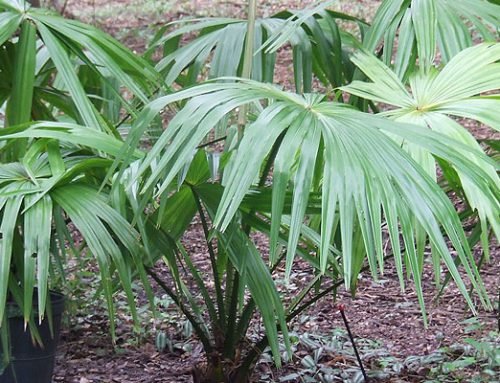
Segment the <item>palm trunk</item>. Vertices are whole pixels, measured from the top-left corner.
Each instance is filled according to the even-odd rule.
[[[192,369],[193,383],[249,383],[255,364],[261,355],[267,344],[267,337],[258,344],[250,345],[245,342],[240,342],[232,355],[224,355],[224,350],[215,351],[210,354],[207,353],[207,361],[199,364]]]
[[[195,366],[192,371],[193,383],[249,383],[250,374],[250,370],[246,368],[244,369],[240,366],[234,366],[231,360],[219,360],[213,361],[215,360],[210,361],[206,364]]]

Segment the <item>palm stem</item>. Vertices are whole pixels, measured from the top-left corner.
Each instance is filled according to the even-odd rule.
[[[226,316],[224,304],[224,295],[222,291],[222,286],[219,275],[215,251],[213,247],[212,241],[210,238],[210,233],[208,225],[200,199],[194,188],[191,189],[195,198],[196,203],[202,224],[210,258],[211,265],[213,274],[216,293],[217,301],[217,305],[219,313],[219,322],[220,330],[225,331],[225,320]],[[216,331],[218,330],[214,329]]]
[[[193,315],[186,309],[177,295],[162,279],[150,268],[146,268],[146,271],[165,292],[173,301],[176,305],[182,312],[193,327],[194,331],[200,339],[200,340],[203,345],[204,350],[208,353],[212,352],[212,346],[209,339],[207,335]]]
[[[289,313],[286,317],[286,323],[288,323],[315,303],[320,299],[332,292],[334,292],[344,283],[343,280],[336,280],[333,284],[321,291],[305,302],[296,309]],[[259,341],[253,345],[251,349],[245,357],[239,368],[244,371],[249,369],[256,360],[262,353],[267,346],[269,342],[267,336],[265,336]],[[369,265],[365,265],[360,271],[360,273],[364,272],[369,270]],[[394,254],[389,254],[384,257],[384,261],[390,258]]]
[[[224,354],[226,358],[230,358],[233,356],[236,343],[236,341],[242,334],[235,332],[236,324],[236,319],[238,311],[238,307],[239,279],[239,275],[238,271],[233,267],[231,271],[233,277],[231,295],[228,309],[229,309],[228,315],[226,337],[225,335]]]
[[[245,48],[243,60],[242,74],[241,77],[244,78],[251,78],[252,65],[254,52],[254,43],[255,25],[257,6],[257,0],[249,0],[247,22],[247,30],[245,42]],[[243,133],[243,128],[246,122],[247,105],[243,105],[240,109],[238,119],[238,140],[241,140]]]

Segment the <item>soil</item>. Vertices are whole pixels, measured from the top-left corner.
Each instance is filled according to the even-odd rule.
[[[345,329],[337,304],[342,304],[356,340],[362,344],[364,339],[372,342],[371,351],[365,347],[361,355],[367,366],[373,369],[380,367],[380,357],[390,355],[403,361],[406,357],[430,355],[440,348],[461,343],[469,337],[480,338],[500,325],[497,311],[489,311],[479,308],[478,315],[480,326],[472,331],[462,322],[472,317],[462,297],[453,284],[449,285],[439,301],[434,300],[436,292],[430,267],[426,264],[424,274],[424,290],[429,323],[425,326],[413,287],[409,284],[402,294],[394,267],[389,261],[383,274],[376,283],[367,273],[361,274],[357,295],[353,298],[349,292],[340,289],[336,303],[330,295],[292,323],[289,327],[295,332],[312,336],[331,337],[336,329]],[[165,308],[159,319],[154,320],[145,315],[150,321],[142,330],[140,336],[133,332],[130,318],[121,313],[117,322],[117,338],[114,345],[109,334],[109,326],[103,302],[97,298],[92,303],[77,309],[64,330],[58,352],[54,381],[68,383],[137,382],[191,382],[191,367],[204,358],[199,342],[186,331],[179,313],[171,307]],[[128,46],[140,53],[146,45],[141,33],[153,25],[178,19],[189,15],[206,16],[208,11],[232,14],[243,14],[242,3],[217,1],[220,7],[214,7],[209,0],[170,1],[171,8],[155,14],[142,13],[137,18],[118,11],[118,16],[109,16],[102,9],[115,10],[139,2],[131,0],[68,0],[65,10],[65,15],[93,23],[119,38]],[[278,372],[265,357],[257,367],[254,381],[271,382],[290,376],[303,368],[301,360],[310,350],[298,345],[295,359]],[[492,302],[498,302],[499,287],[500,249],[496,241],[491,246],[491,261],[484,266],[481,273]],[[184,243],[197,262],[206,262],[206,252],[199,240],[200,225],[195,222]],[[322,364],[345,370],[356,366],[355,358],[346,354],[325,351],[320,360]],[[394,382],[425,382],[428,369],[417,367],[381,381]],[[159,353],[155,345],[155,329],[166,331],[172,340],[172,348]],[[264,12],[271,14],[284,7],[280,1],[267,1]],[[357,11],[363,13],[363,7],[373,7],[378,1],[356,1]],[[299,265],[294,270],[297,276],[296,289],[302,286],[300,276],[308,272]],[[287,67],[277,73],[277,82],[286,81]],[[286,2],[293,7],[304,6],[307,2],[294,0]],[[484,129],[475,128],[478,136],[485,137]],[[292,382],[304,381],[299,378],[286,380]],[[344,381],[340,374],[333,381]]]

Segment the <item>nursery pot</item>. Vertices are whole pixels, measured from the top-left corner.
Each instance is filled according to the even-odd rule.
[[[50,291],[50,300],[52,312],[53,333],[51,333],[47,314],[40,325],[36,319],[35,321],[38,332],[43,344],[43,347],[33,343],[28,325],[25,331],[23,318],[19,316],[9,317],[6,323],[9,327],[9,334],[11,349],[10,362],[0,377],[0,383],[51,383],[55,359],[55,355],[60,331],[61,320],[64,307],[64,295]],[[4,352],[0,344],[0,354]]]

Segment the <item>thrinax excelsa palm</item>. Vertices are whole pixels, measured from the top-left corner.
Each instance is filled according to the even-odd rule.
[[[338,25],[340,21],[353,23],[362,34],[368,27],[363,20],[349,15],[325,9],[328,2],[314,8],[302,11],[285,11],[270,17],[257,19],[255,23],[252,65],[249,77],[255,80],[273,83],[276,61],[276,51],[288,42],[292,47],[295,89],[299,92],[311,92],[314,73],[323,83],[338,86],[349,82],[352,75],[352,66],[345,51],[349,46],[348,42],[357,40],[350,33],[343,30]],[[150,55],[160,46],[167,54],[157,63],[156,69],[165,76],[165,83],[170,84],[176,81],[184,86],[196,83],[199,75],[205,67],[205,61],[211,62],[209,76],[213,78],[224,76],[241,76],[243,56],[247,31],[247,20],[226,18],[184,20],[169,24],[159,31],[146,55]],[[181,47],[181,36],[194,32],[198,33],[197,37]],[[178,28],[172,29],[180,24]]]
[[[498,37],[498,27],[500,23],[500,14],[497,6],[488,0],[384,0],[375,15],[372,26],[363,40],[363,47],[373,53],[382,41],[383,61],[387,64],[394,63],[394,70],[400,78],[407,75],[414,69],[417,57],[421,67],[427,69],[432,66],[437,52],[445,63],[462,50],[473,45],[473,38],[481,38],[486,41],[495,41]],[[397,40],[397,50],[394,44]]]

